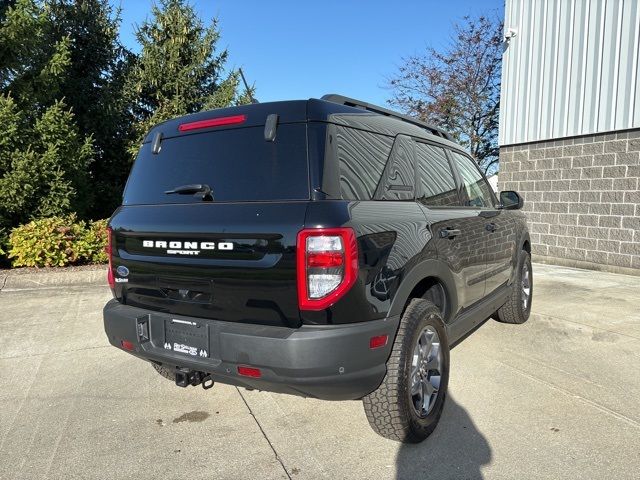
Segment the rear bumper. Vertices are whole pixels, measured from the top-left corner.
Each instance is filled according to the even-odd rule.
[[[122,348],[122,340],[133,343],[132,355],[173,368],[185,368],[209,373],[216,382],[263,390],[333,400],[358,399],[377,389],[386,372],[386,367],[399,322],[399,316],[381,320],[343,325],[317,326],[306,325],[296,329],[225,322],[167,314],[124,305],[112,300],[103,308],[105,331],[112,345]],[[165,349],[165,322],[173,319],[196,322],[208,332],[208,357],[193,356]],[[261,378],[242,377],[236,372],[239,364],[261,369]],[[370,337],[388,334],[387,345],[373,350],[369,348]]]

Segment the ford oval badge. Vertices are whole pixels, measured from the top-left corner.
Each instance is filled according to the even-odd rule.
[[[129,269],[125,266],[118,266],[116,270],[116,272],[119,276],[123,277],[127,277],[129,274]]]

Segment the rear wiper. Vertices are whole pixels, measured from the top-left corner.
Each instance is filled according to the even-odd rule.
[[[176,187],[174,189],[165,191],[164,194],[181,194],[179,195],[197,194],[202,193],[202,199],[210,201],[213,200],[212,189],[206,184],[189,184]]]

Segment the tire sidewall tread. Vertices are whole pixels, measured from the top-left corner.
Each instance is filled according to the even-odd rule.
[[[525,250],[521,250],[518,259],[514,281],[512,285],[512,291],[506,303],[498,310],[497,315],[499,321],[503,323],[517,324],[521,324],[525,322],[529,319],[533,300],[533,272],[530,254]],[[525,312],[522,308],[522,290],[521,286],[522,278],[522,268],[526,261],[530,274],[530,296],[528,306]]]

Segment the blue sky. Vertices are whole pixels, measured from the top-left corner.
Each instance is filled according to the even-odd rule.
[[[464,16],[490,12],[503,16],[504,0],[425,0],[421,1],[341,0],[306,1],[280,0],[265,1],[255,0],[201,0],[192,2],[205,22],[214,17],[219,18],[222,37],[219,46],[229,48],[229,67],[242,67],[248,81],[256,84],[258,101],[266,101],[318,97],[326,93],[339,93],[382,105],[391,95],[384,87],[387,78],[395,72],[403,57],[423,51],[426,46],[444,47],[450,37],[452,24]],[[126,45],[135,50],[134,27],[148,17],[153,0],[112,0],[112,4],[122,6],[121,38]]]

